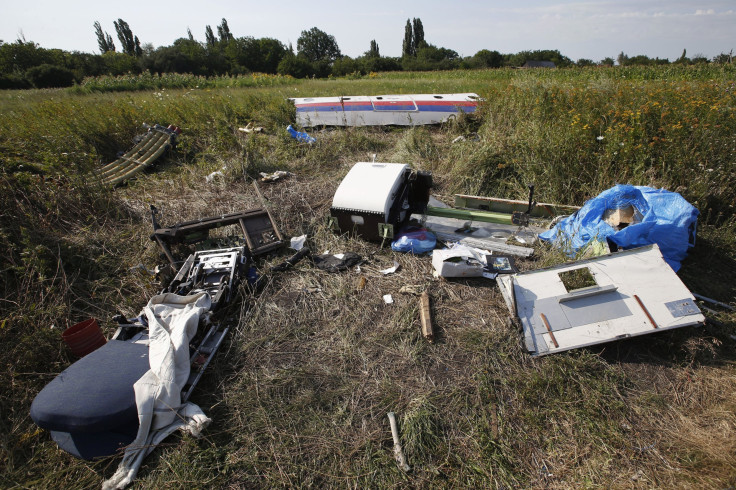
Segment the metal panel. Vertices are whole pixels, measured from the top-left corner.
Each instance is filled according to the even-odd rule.
[[[692,299],[686,297],[686,299],[669,302],[664,304],[668,309],[673,317],[677,318],[691,315],[700,314],[701,312],[697,306]]]
[[[694,312],[687,303],[693,299],[690,292],[664,260],[657,244],[555,267],[511,275],[516,313],[521,322],[527,349],[534,355],[542,355],[669,329],[703,324],[704,318],[700,312]],[[559,276],[560,272],[576,269],[587,266],[598,285],[598,289],[582,290],[586,293],[574,300],[575,292],[569,294]],[[673,302],[682,307],[686,316],[676,316],[673,312]],[[544,314],[552,334],[548,330],[540,314]],[[504,285],[505,297],[509,296],[508,285]]]

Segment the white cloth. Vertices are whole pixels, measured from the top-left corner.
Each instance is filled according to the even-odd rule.
[[[137,474],[143,460],[161,441],[178,428],[185,430],[197,437],[211,421],[196,404],[189,403],[181,404],[181,391],[190,374],[189,343],[196,333],[200,317],[211,308],[211,298],[206,292],[190,296],[181,296],[171,293],[154,296],[143,310],[149,321],[149,359],[150,369],[134,384],[134,388],[139,419],[139,430],[136,438],[125,450],[123,458],[116,473],[102,485],[103,490],[122,488],[130,484]]]

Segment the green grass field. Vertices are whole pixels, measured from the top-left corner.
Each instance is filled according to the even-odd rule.
[[[150,235],[149,204],[162,209],[164,224],[260,206],[250,182],[260,171],[290,170],[293,177],[261,188],[285,237],[308,233],[312,250],[354,251],[367,258],[365,289],[356,293],[357,274],[330,275],[303,263],[290,272],[274,276],[261,296],[241,295],[241,306],[231,311],[231,335],[192,398],[214,420],[201,440],[175,434],[145,460],[136,484],[143,487],[507,487],[722,488],[736,485],[736,314],[718,313],[718,325],[667,332],[537,359],[527,356],[494,282],[477,280],[437,281],[428,258],[396,254],[363,241],[332,234],[325,225],[333,193],[353,163],[370,159],[404,163],[433,172],[437,194],[449,200],[457,192],[525,199],[527,184],[535,183],[538,200],[578,205],[617,183],[656,186],[679,192],[701,211],[697,245],[678,274],[693,291],[734,304],[736,288],[736,69],[725,67],[602,68],[534,71],[514,70],[372,74],[363,78],[301,81],[279,77],[204,81],[191,78],[100,80],[65,91],[0,91],[0,320],[0,414],[0,487],[95,487],[115,471],[119,458],[85,463],[64,453],[29,418],[30,403],[41,388],[74,360],[61,341],[62,329],[88,317],[97,317],[108,335],[117,310],[133,317],[157,289],[153,279],[135,267],[139,264],[151,269],[162,261]],[[297,144],[283,129],[295,120],[288,96],[475,92],[486,99],[478,113],[435,128],[355,128],[315,131],[316,145]],[[181,126],[183,133],[176,150],[126,186],[110,191],[85,180],[84,175],[130,148],[143,123]],[[428,345],[420,335],[417,297],[398,292],[406,284],[431,292],[438,341]],[[400,472],[393,458],[388,411],[396,412],[411,473]],[[534,258],[519,263],[524,270],[562,261],[561,254],[540,245]],[[266,133],[246,135],[236,130],[252,121]],[[397,260],[403,266],[395,276],[377,273]],[[224,175],[208,183],[204,177],[219,169]],[[385,306],[380,297],[392,293],[396,304]],[[451,143],[459,135],[479,137]],[[284,260],[278,255],[261,268]]]

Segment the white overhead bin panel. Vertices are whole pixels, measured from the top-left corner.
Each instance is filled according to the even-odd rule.
[[[670,329],[704,324],[705,318],[695,304],[693,295],[663,258],[658,246],[655,245],[619,252],[588,260],[498,278],[498,284],[510,310],[521,322],[526,348],[533,355],[543,355]]]
[[[392,163],[357,162],[340,184],[333,198],[332,208],[350,211],[376,213],[381,214],[384,220],[388,220],[390,209],[394,202],[402,183],[405,171],[410,167],[406,164]]]

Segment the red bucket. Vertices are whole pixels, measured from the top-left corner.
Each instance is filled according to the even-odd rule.
[[[70,348],[73,354],[79,357],[83,357],[92,352],[106,343],[106,339],[103,334],[96,320],[97,319],[89,319],[71,326],[62,333],[62,338]]]

